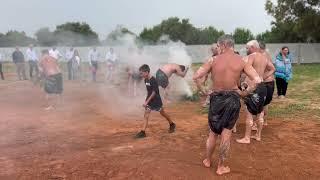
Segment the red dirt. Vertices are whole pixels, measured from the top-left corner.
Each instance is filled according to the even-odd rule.
[[[199,104],[189,102],[169,105],[166,109],[178,126],[175,134],[167,134],[168,124],[156,113],[152,114],[147,133],[148,137],[142,140],[136,140],[132,138],[137,133],[142,125],[143,112],[138,103],[134,111],[126,112],[124,117],[114,112],[115,97],[110,94],[101,99],[101,90],[102,84],[88,86],[69,82],[65,83],[64,104],[59,109],[47,112],[43,109],[45,105],[43,92],[37,87],[33,86],[29,81],[21,82],[0,83],[0,100],[0,179],[215,179],[219,179],[215,173],[216,160],[217,154],[213,157],[214,167],[208,169],[201,166],[205,151],[205,143],[208,131],[206,115],[199,114]],[[243,112],[238,128],[238,133],[234,134],[232,142],[231,153],[227,163],[233,172],[220,178],[221,179],[317,179],[320,175],[320,135],[320,124],[307,118],[298,120],[284,119],[269,119],[269,126],[264,129],[262,142],[253,141],[251,145],[236,144],[235,138],[240,138],[244,133]],[[144,100],[139,98],[137,102],[141,102]]]

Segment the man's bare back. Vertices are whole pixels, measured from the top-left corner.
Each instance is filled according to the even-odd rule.
[[[262,54],[267,58],[269,62],[269,67],[268,65],[264,74],[264,82],[271,82],[275,80],[274,75],[275,68],[272,62],[272,59],[269,53],[265,51],[263,51]],[[272,71],[272,73],[269,72]]]
[[[175,74],[182,77],[185,77],[186,73],[188,69],[187,66],[183,72],[179,64],[169,63],[171,64],[166,64],[160,68],[167,76],[169,78],[173,75],[171,74]]]
[[[45,55],[41,58],[40,62],[40,66],[43,72],[46,76],[54,75],[59,73],[61,72],[56,59],[48,55]]]

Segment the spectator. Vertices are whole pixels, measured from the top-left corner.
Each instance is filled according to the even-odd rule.
[[[74,79],[73,74],[72,68],[73,64],[72,66],[74,55],[74,49],[75,48],[71,47],[70,48],[66,53],[66,57],[65,57],[67,61],[68,73],[68,78],[69,80],[73,80]]]
[[[62,56],[58,49],[55,48],[57,47],[54,47],[49,51],[49,55],[57,60],[61,58]]]
[[[29,73],[31,80],[33,76],[33,71],[35,71],[36,75],[37,78],[39,73],[38,64],[38,58],[36,53],[34,49],[33,50],[33,45],[31,44],[27,50],[26,52],[26,56],[29,63]]]
[[[0,75],[2,80],[4,80],[3,69],[2,68],[2,64],[3,58],[1,52],[0,55]]]
[[[108,51],[106,55],[107,65],[107,76],[106,74],[107,80],[111,81],[113,80],[113,76],[116,63],[116,62],[118,59],[117,55],[114,52],[113,48],[110,48],[110,49],[109,53]]]
[[[20,51],[19,47],[16,47],[16,49],[13,53],[12,56],[13,62],[16,66],[16,69],[19,81],[20,80],[27,80],[26,76],[25,67],[25,61],[23,53]]]
[[[288,47],[284,46],[283,48],[282,46],[281,52],[276,56],[275,65],[276,70],[275,73],[277,89],[278,97],[282,99],[285,98],[287,90],[289,80],[293,79],[292,78],[292,57],[291,55]]]

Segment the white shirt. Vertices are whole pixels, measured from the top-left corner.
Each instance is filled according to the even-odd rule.
[[[0,62],[2,62],[3,58],[2,59],[2,54],[0,52]]]
[[[74,55],[74,50],[68,50],[66,53],[66,57],[65,55],[66,60],[68,60],[68,61],[72,59]]]
[[[116,62],[117,59],[117,55],[113,52],[114,53],[108,52],[107,52],[106,56],[106,60],[109,61]]]
[[[27,58],[26,59],[30,61],[38,61],[38,58],[36,53],[34,49],[32,49],[28,48],[26,51],[26,56]]]
[[[57,49],[55,50],[51,49],[49,52],[49,55],[54,58],[57,59],[58,59],[63,56],[61,54]]]
[[[90,50],[88,54],[88,58],[90,62],[93,61],[98,61],[100,56],[99,52],[96,50],[97,51],[91,50]]]

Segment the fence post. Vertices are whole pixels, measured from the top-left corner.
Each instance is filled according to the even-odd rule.
[[[302,59],[301,54],[301,46],[302,46],[300,42],[298,45],[298,57],[297,58],[298,62],[297,62],[299,66],[301,63],[301,57]]]

